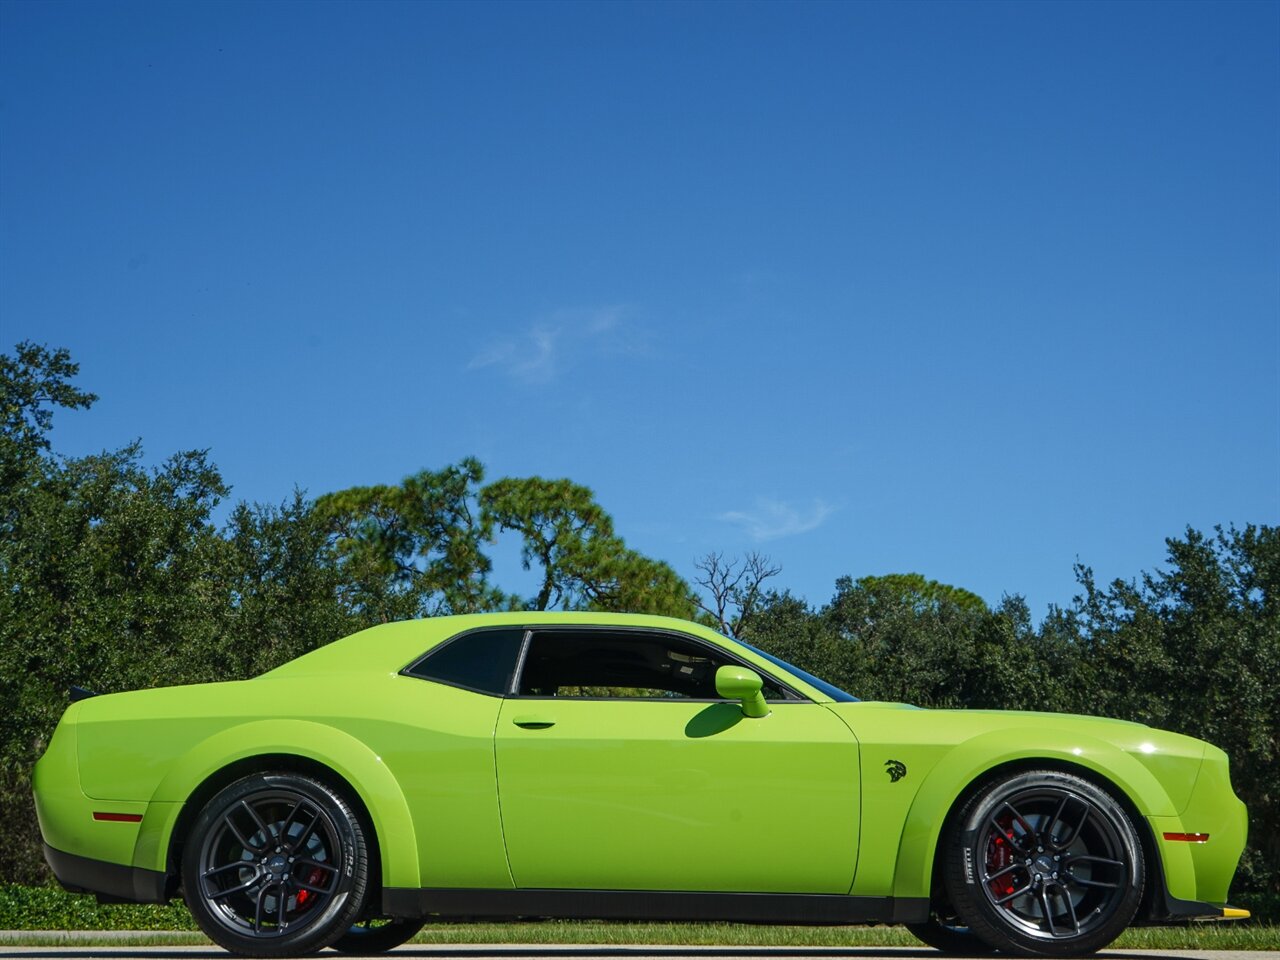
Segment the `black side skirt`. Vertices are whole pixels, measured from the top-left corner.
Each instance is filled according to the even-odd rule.
[[[875,922],[894,923],[922,923],[929,918],[928,898],[863,897],[825,894],[789,894],[557,889],[391,888],[383,889],[383,910],[389,916],[411,918],[470,919],[474,918],[497,919],[540,918],[666,921],[714,921],[771,924],[838,925]]]

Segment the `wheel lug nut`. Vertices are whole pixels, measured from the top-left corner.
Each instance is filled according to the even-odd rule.
[[[1044,851],[1044,847],[1042,846],[1038,846],[1037,849],[1038,852],[1043,853]]]
[[[1052,873],[1052,879],[1056,880],[1058,878],[1058,874],[1059,873],[1056,872]]]

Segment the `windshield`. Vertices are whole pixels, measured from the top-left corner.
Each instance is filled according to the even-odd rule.
[[[858,698],[835,686],[769,653],[741,640],[736,642],[820,691],[834,701],[839,702],[858,702]]]

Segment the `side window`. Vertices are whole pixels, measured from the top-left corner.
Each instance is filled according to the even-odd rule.
[[[719,699],[715,686],[715,672],[720,666],[737,662],[710,647],[672,635],[585,630],[547,631],[534,632],[525,661],[518,693],[527,696],[552,697],[666,699],[670,698]],[[784,693],[767,679],[763,691],[766,699],[787,699]]]
[[[478,631],[458,636],[437,647],[403,673],[410,676],[439,682],[480,692],[501,696],[508,693],[525,632],[523,628],[505,628]]]

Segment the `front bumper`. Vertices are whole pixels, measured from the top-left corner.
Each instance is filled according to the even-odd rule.
[[[1166,890],[1162,890],[1164,908],[1162,913],[1158,913],[1146,922],[1154,924],[1171,923],[1188,920],[1207,921],[1248,919],[1251,915],[1249,910],[1200,901],[1183,900],[1170,896]]]
[[[1150,816],[1146,817],[1158,867],[1148,875],[1155,887],[1147,922],[1164,923],[1191,920],[1228,920],[1249,918],[1249,911],[1227,905],[1230,885],[1247,840],[1248,811],[1232,790],[1227,755],[1216,747],[1208,746],[1188,801],[1178,816]]]

